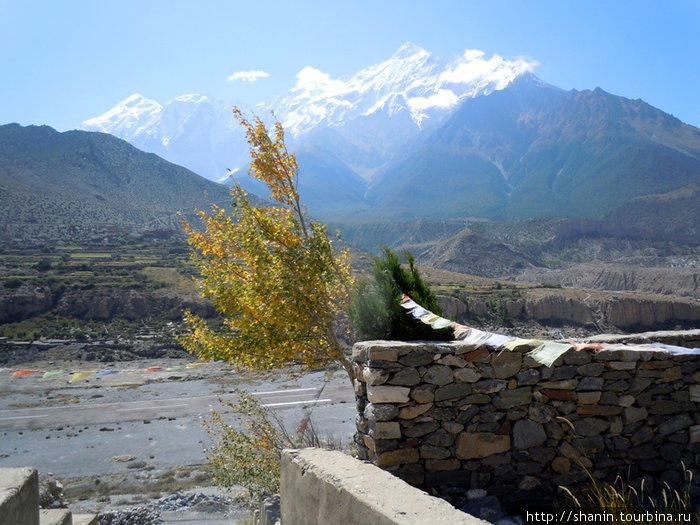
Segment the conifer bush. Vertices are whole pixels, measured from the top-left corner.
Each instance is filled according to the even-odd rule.
[[[363,281],[358,284],[350,301],[349,312],[356,338],[360,340],[380,339],[397,340],[449,340],[453,338],[453,332],[451,328],[436,330],[407,314],[405,309],[400,306],[402,295],[406,294],[423,307],[437,315],[442,315],[442,311],[438,303],[437,298],[427,282],[422,278],[416,266],[414,257],[407,250],[402,253],[407,265],[402,265],[398,255],[388,248],[384,247],[382,256],[374,258],[373,281]]]

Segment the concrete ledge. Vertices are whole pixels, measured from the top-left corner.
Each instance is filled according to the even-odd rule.
[[[73,525],[98,525],[98,518],[97,514],[74,514],[72,518],[73,522]]]
[[[40,512],[40,525],[73,525],[71,513],[68,509],[42,509]]]
[[[39,525],[39,491],[38,474],[35,468],[26,467],[22,468],[0,468],[0,523],[16,525]]]
[[[281,510],[282,520],[285,525],[325,525],[331,523],[341,523],[345,525],[410,525],[441,524],[486,525],[486,522],[458,510],[443,500],[433,497],[375,466],[358,460],[341,452],[310,448],[298,450],[287,450],[283,452],[281,466]]]

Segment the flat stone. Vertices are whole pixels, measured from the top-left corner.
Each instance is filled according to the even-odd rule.
[[[400,419],[409,420],[414,419],[419,416],[423,414],[429,410],[433,407],[433,403],[428,403],[424,404],[419,404],[411,406],[404,407],[398,410],[398,416]]]
[[[510,436],[491,433],[468,433],[464,432],[458,435],[456,449],[455,453],[458,459],[464,459],[483,458],[509,451],[511,447],[511,441]]]
[[[692,407],[690,403],[678,402],[661,399],[657,400],[655,399],[649,407],[649,414],[657,414],[666,415],[679,413],[689,411]]]
[[[638,368],[646,370],[660,370],[670,368],[675,364],[672,360],[660,361],[657,360],[641,363]]]
[[[617,402],[618,405],[626,408],[631,406],[633,405],[635,401],[635,397],[631,395],[627,394],[628,395],[621,395]]]
[[[372,403],[404,403],[409,401],[409,393],[411,389],[407,387],[395,386],[384,386],[386,385],[374,386],[368,385],[367,392],[368,400]]]
[[[398,359],[398,362],[408,367],[415,367],[428,365],[433,363],[435,354],[432,352],[424,350],[418,350],[410,353]]]
[[[383,369],[365,367],[362,372],[362,376],[366,384],[374,386],[375,385],[380,385],[385,383],[389,377],[389,372]]]
[[[608,434],[617,435],[621,433],[623,428],[622,421],[622,417],[614,417],[610,419],[610,427],[608,430]]]
[[[506,389],[508,384],[506,380],[500,379],[484,379],[474,383],[473,388],[474,392],[481,393],[494,393],[502,391]]]
[[[581,351],[577,351],[573,349],[571,349],[564,353],[563,358],[565,364],[570,365],[580,365],[590,363],[592,359],[591,353],[585,350]]]
[[[353,346],[352,355],[354,361],[367,361],[371,360],[396,362],[399,356],[399,351],[397,348],[393,348],[386,346],[388,342],[382,341],[368,341],[357,343]]]
[[[464,429],[464,425],[459,423],[455,421],[446,421],[442,423],[442,427],[450,434],[457,434]]]
[[[577,435],[586,437],[597,436],[609,428],[610,424],[609,422],[601,419],[591,417],[589,418],[584,418],[574,421],[574,427]]]
[[[700,443],[700,425],[694,425],[689,428],[689,442],[692,444],[696,443]]]
[[[470,384],[466,383],[453,383],[438,387],[435,392],[435,401],[441,401],[463,397],[471,394],[472,388]]]
[[[433,402],[435,398],[434,394],[436,386],[432,385],[425,385],[421,384],[416,386],[411,389],[410,394],[411,399],[418,403],[426,403]]]
[[[479,381],[482,377],[481,373],[474,369],[470,367],[465,367],[454,371],[453,377],[456,381],[464,383],[473,383]]]
[[[451,453],[449,449],[444,447],[429,445],[422,445],[419,449],[420,457],[423,459],[444,459],[450,457]]]
[[[412,426],[405,427],[402,432],[404,436],[409,437],[420,437],[428,434],[435,431],[440,427],[439,423],[432,421],[428,422],[418,423]]]
[[[370,425],[369,432],[369,436],[376,440],[383,439],[401,439],[401,428],[399,422],[376,422],[374,425]]]
[[[489,358],[490,351],[486,348],[482,348],[466,353],[461,357],[467,361],[488,362]]]
[[[577,367],[572,365],[566,366],[561,366],[554,368],[550,380],[554,381],[565,380],[573,379],[577,374]]]
[[[429,384],[446,385],[453,381],[453,371],[451,367],[443,365],[435,365],[428,368],[426,372],[422,377],[422,381]]]
[[[692,418],[685,414],[681,414],[670,419],[661,424],[658,431],[660,435],[668,435],[679,431],[691,426],[694,422]]]
[[[637,365],[636,361],[609,361],[608,363],[609,367],[613,370],[625,370],[627,371],[636,369]]]
[[[414,386],[420,383],[420,375],[417,369],[409,367],[404,367],[394,373],[387,383],[391,385],[410,386]]]
[[[388,421],[394,419],[400,411],[394,404],[384,404],[368,403],[365,407],[364,416],[367,420],[378,421]]]
[[[676,381],[682,379],[682,372],[681,367],[677,366],[664,370],[661,376],[661,380],[664,382],[671,382]]]
[[[467,396],[463,400],[464,404],[487,404],[491,402],[491,397],[485,394],[472,394]]]
[[[541,393],[550,399],[562,401],[576,401],[576,395],[574,392],[566,390],[542,389]]]
[[[631,443],[635,446],[646,442],[650,440],[654,437],[654,431],[648,426],[643,426],[633,433],[631,437]]]
[[[579,384],[579,380],[575,379],[567,379],[569,380],[549,381],[539,382],[541,388],[560,390],[572,390],[576,389]]]
[[[532,385],[536,385],[540,378],[540,375],[537,369],[530,368],[520,371],[516,376],[516,381],[519,386]]]
[[[380,454],[377,457],[377,466],[382,467],[388,467],[403,464],[417,463],[420,458],[418,450],[412,448],[410,449],[401,449]]]
[[[513,429],[513,447],[517,449],[525,449],[541,445],[546,441],[547,437],[542,425],[528,419],[523,419],[515,422]]]
[[[574,447],[571,443],[564,441],[559,447],[558,451],[561,456],[574,461],[574,462],[578,462],[582,459],[581,452]]]
[[[502,351],[492,355],[490,363],[494,371],[495,377],[501,379],[512,377],[516,375],[520,370],[522,366],[522,353],[514,351]]]
[[[494,406],[499,409],[509,409],[518,406],[527,405],[531,402],[532,396],[532,392],[531,387],[521,387],[516,389],[501,392],[495,396],[494,402]]]
[[[518,484],[518,490],[532,490],[536,488],[542,484],[539,479],[533,476],[524,476]]]
[[[537,423],[546,423],[552,420],[556,416],[556,412],[555,408],[547,404],[536,402],[530,404],[528,411],[528,418]]]
[[[604,383],[604,379],[601,377],[583,377],[579,382],[576,388],[577,391],[597,391],[602,390]]]
[[[623,417],[626,424],[634,423],[646,419],[648,416],[648,412],[646,408],[628,407],[623,410]]]
[[[580,392],[576,395],[576,399],[577,403],[586,405],[595,404],[599,402],[601,398],[602,392],[598,391],[588,391],[586,392]]]
[[[565,474],[569,472],[571,468],[571,459],[561,456],[557,456],[552,462],[551,467],[553,471],[559,474]]]
[[[579,406],[576,411],[580,415],[584,415],[601,416],[608,417],[618,415],[622,413],[623,407],[619,406],[603,405],[590,405],[586,406]]]
[[[461,463],[459,459],[453,458],[448,459],[426,459],[425,464],[425,470],[431,472],[446,471],[450,471],[459,470],[461,467]]]
[[[578,375],[588,377],[594,377],[598,376],[603,372],[605,368],[603,364],[598,362],[593,362],[595,363],[590,363],[579,366],[577,370]]]
[[[446,365],[455,368],[462,368],[467,365],[467,361],[466,361],[460,357],[451,354],[437,360],[438,364]]]
[[[424,444],[436,446],[446,447],[451,446],[454,442],[454,435],[450,434],[443,429],[439,429],[424,438]]]

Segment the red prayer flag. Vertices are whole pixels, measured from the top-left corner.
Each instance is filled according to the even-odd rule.
[[[39,370],[19,369],[21,370],[17,370],[12,374],[11,378],[14,379],[28,375],[40,372]]]

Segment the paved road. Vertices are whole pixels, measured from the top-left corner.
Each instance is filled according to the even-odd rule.
[[[163,399],[155,398],[141,401],[77,404],[0,410],[0,430],[9,429],[16,430],[45,428],[63,425],[115,423],[163,417],[178,417],[187,415],[208,413],[212,408],[219,405],[219,401],[229,402],[237,400],[237,394],[225,394]],[[323,387],[285,388],[274,390],[251,392],[265,406],[275,409],[316,406],[326,404],[354,402],[354,395],[350,387],[338,385],[330,385]]]

